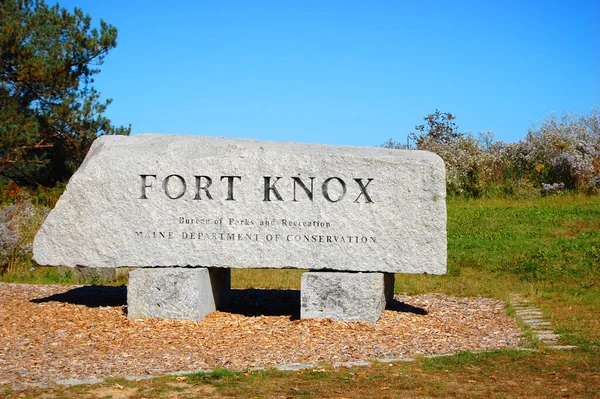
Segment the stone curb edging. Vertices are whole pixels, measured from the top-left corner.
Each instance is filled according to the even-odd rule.
[[[9,389],[16,391],[21,391],[29,389],[43,389],[52,387],[53,384],[65,387],[70,387],[82,385],[89,385],[105,383],[108,379],[119,378],[123,378],[128,381],[135,381],[150,380],[170,376],[183,376],[200,373],[210,373],[215,369],[200,369],[198,370],[186,370],[157,374],[135,375],[120,377],[81,379],[71,379],[57,380],[53,382],[40,382],[27,387],[23,386],[14,386]],[[373,364],[380,363],[384,364],[403,363],[411,363],[417,361],[417,357],[428,358],[441,358],[456,355],[456,353],[446,353],[444,354],[420,355],[415,355],[415,357],[391,358],[387,358],[341,362],[337,362],[330,365],[334,368],[351,367],[367,367]],[[292,363],[288,364],[273,366],[268,368],[262,367],[243,369],[243,371],[264,371],[272,368],[281,371],[299,371],[311,369],[322,369],[321,365],[317,363]],[[537,352],[537,350],[529,348],[517,347],[513,350]],[[474,353],[483,353],[486,351],[471,351]],[[242,371],[241,369],[231,371]]]
[[[70,387],[82,385],[89,385],[105,383],[110,378],[92,378],[90,379],[72,379],[56,380],[52,382],[41,382],[32,384],[29,386],[14,386],[9,388],[15,391],[21,391],[29,389],[43,389],[50,388],[53,384],[65,387]],[[375,359],[368,361],[364,360],[344,362],[337,362],[330,365],[335,368],[350,367],[365,367],[377,362],[382,363],[404,363],[415,362],[417,358],[408,357],[404,358],[389,358]],[[210,373],[215,369],[200,369],[198,370],[186,370],[156,374],[136,375],[121,377],[128,381],[134,381],[149,380],[169,376],[182,376],[200,373]],[[298,371],[310,369],[321,369],[320,365],[316,363],[291,363],[289,364],[273,366],[268,368],[262,367],[243,369],[245,371],[265,371],[271,368],[281,371]],[[441,355],[428,355],[424,357],[433,357],[450,356],[453,354],[445,354]],[[122,378],[120,377],[109,377],[112,378]],[[235,371],[243,371],[241,370],[232,370]]]
[[[509,299],[510,303],[515,309],[516,316],[521,319],[524,324],[530,328],[533,334],[534,338],[545,344],[548,349],[559,350],[568,350],[578,348],[574,345],[559,345],[560,334],[556,334],[553,330],[552,323],[545,318],[542,312],[520,294],[510,294]]]
[[[375,359],[371,361],[360,361],[337,362],[330,365],[334,368],[351,367],[362,367],[369,366],[377,362],[386,364],[391,363],[404,363],[415,362],[416,358],[407,357],[405,358],[391,358]],[[130,381],[148,380],[168,376],[182,376],[200,373],[209,373],[215,370],[211,369],[187,370],[151,375],[141,375],[125,376],[124,379]],[[281,371],[298,371],[310,369],[321,369],[320,365],[316,363],[292,363],[288,364],[273,366],[268,368],[262,367],[244,369],[244,371],[265,371],[272,368]],[[66,380],[58,380],[54,382],[58,385],[68,387],[78,385],[83,385],[103,383],[106,379],[99,378],[95,379],[86,379],[78,380],[74,379]],[[424,357],[450,356],[453,354],[447,354],[443,355],[430,355]],[[44,387],[50,386],[45,382]],[[233,370],[237,372],[242,370]]]

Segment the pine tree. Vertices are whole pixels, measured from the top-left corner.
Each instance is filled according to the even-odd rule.
[[[100,101],[100,94],[92,87],[93,79],[108,52],[116,46],[117,29],[101,20],[99,28],[91,28],[91,17],[76,7],[72,14],[58,5],[48,7],[43,0],[0,0],[0,174],[20,185],[37,186],[52,186],[69,178],[81,162],[94,139],[103,134],[129,134],[131,127],[114,127],[103,114],[112,100]]]

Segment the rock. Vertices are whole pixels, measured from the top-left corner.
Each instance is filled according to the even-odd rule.
[[[446,216],[444,163],[438,156],[429,152],[271,142],[192,136],[142,134],[134,136],[102,136],[95,141],[86,158],[35,238],[34,258],[40,265],[86,266],[98,268],[196,266],[228,268],[303,268],[322,270],[444,274],[446,270]]]
[[[230,269],[186,268],[147,268],[130,271],[127,298],[129,319],[142,318],[156,318],[200,321],[207,315],[228,303],[230,296]]]
[[[386,298],[390,290],[389,286],[391,282],[393,288],[393,278],[385,278],[384,273],[319,272],[307,272],[302,275],[301,282],[301,318],[328,318],[345,321],[364,321],[375,323],[381,316],[386,305]]]

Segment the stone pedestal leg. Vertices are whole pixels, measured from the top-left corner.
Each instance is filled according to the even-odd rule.
[[[386,305],[389,305],[394,299],[395,273],[382,273],[384,276],[384,290],[386,302]]]
[[[208,268],[215,305],[217,310],[227,307],[231,301],[231,269],[227,268]]]
[[[381,316],[387,303],[393,299],[394,273],[364,273],[342,272],[316,272],[303,273],[301,280],[301,318],[330,318],[335,320],[376,322]]]
[[[230,297],[230,269],[206,268],[140,268],[130,272],[127,292],[128,318],[155,318],[199,321],[215,310],[228,304]]]

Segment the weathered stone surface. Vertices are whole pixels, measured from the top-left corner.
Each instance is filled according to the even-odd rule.
[[[196,266],[246,268],[293,268],[442,274],[446,272],[446,233],[445,172],[442,160],[432,153],[375,148],[343,147],[188,136],[144,134],[131,137],[103,136],[95,141],[86,158],[35,238],[33,259],[44,265],[111,267],[125,266],[140,267]]]
[[[128,318],[156,318],[186,320],[202,320],[205,316],[221,307],[226,305],[230,297],[230,269],[184,268],[147,268],[130,271],[127,295],[128,313]]]
[[[386,304],[386,296],[390,291],[389,284],[392,284],[393,293],[393,279],[385,278],[384,273],[319,272],[307,272],[301,276],[301,318],[330,318],[335,320],[376,322],[381,316]]]

